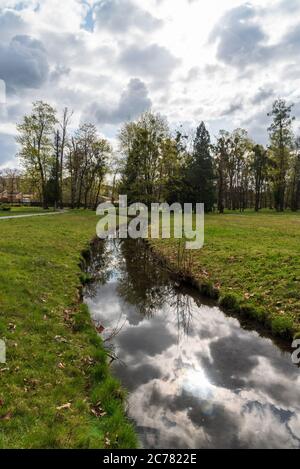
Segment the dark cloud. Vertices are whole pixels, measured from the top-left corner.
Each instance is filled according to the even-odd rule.
[[[129,0],[102,0],[96,5],[94,10],[95,16],[95,22],[98,28],[103,30],[104,29],[112,31],[115,33],[121,33],[128,32],[129,29],[138,29],[142,31],[149,32],[158,28],[164,23],[161,20],[156,18],[146,11],[136,5],[136,4]]]
[[[17,34],[23,33],[26,27],[25,23],[18,13],[11,10],[4,10],[2,14],[0,14],[0,37],[7,41],[12,37]]]
[[[129,355],[135,357],[140,356],[140,358],[151,357],[162,354],[165,351],[176,342],[176,337],[169,331],[164,323],[157,321],[156,323],[151,325],[147,324],[143,324],[138,327],[130,327],[117,337],[117,345],[120,346],[125,356]]]
[[[161,372],[159,368],[149,364],[145,364],[139,365],[131,369],[129,374],[126,367],[123,363],[119,362],[114,365],[114,371],[118,377],[119,380],[121,380],[122,384],[128,391],[132,392],[141,386],[152,381],[161,377]]]
[[[120,63],[125,69],[131,73],[155,77],[169,76],[179,62],[179,60],[170,53],[169,50],[156,44],[145,47],[140,47],[136,45],[133,45],[125,49],[120,56]]]
[[[15,139],[13,136],[5,134],[0,134],[0,167],[7,163],[12,161],[14,158],[16,154],[17,148],[16,144]]]
[[[244,108],[244,105],[241,98],[237,98],[239,99],[236,99],[227,107],[222,111],[221,115],[225,116],[234,114],[235,112],[240,111]]]
[[[228,11],[221,19],[210,35],[210,41],[213,42],[217,41],[217,58],[225,63],[242,68],[254,64],[265,64],[277,61],[284,61],[298,58],[300,46],[300,24],[294,27],[283,35],[276,45],[267,46],[268,37],[263,30],[257,20],[267,14],[268,10],[254,7],[250,4],[245,4]],[[289,11],[290,14],[296,8],[295,3]],[[284,13],[285,2],[281,2],[281,7]],[[280,7],[278,4],[275,11],[280,12]]]
[[[265,54],[267,48],[262,45],[267,38],[261,27],[255,23],[256,11],[250,4],[245,4],[233,9],[229,11],[223,16],[218,24],[214,29],[210,37],[211,41],[218,41],[217,54],[218,59],[228,64],[242,66],[252,62],[256,62],[261,60]]]
[[[13,38],[9,45],[4,45],[0,46],[0,78],[6,82],[7,90],[10,91],[20,88],[39,88],[46,80],[49,72],[49,68],[46,56],[46,53],[42,43],[26,35],[20,35]]]
[[[121,95],[119,103],[114,107],[104,106],[104,105],[95,103],[91,105],[89,111],[96,119],[98,123],[105,124],[117,124],[127,120],[133,119],[151,107],[151,101],[149,97],[147,88],[143,81],[137,78],[131,79],[126,89]]]
[[[254,104],[259,104],[274,96],[274,90],[270,88],[260,88],[256,94],[255,94],[251,100],[251,103]]]

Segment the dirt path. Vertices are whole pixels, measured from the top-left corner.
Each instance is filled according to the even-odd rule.
[[[3,220],[19,218],[32,217],[43,216],[54,215],[63,214],[67,212],[65,211],[58,211],[58,212],[40,213],[32,214],[28,214],[16,215],[6,216],[0,217],[0,221]]]

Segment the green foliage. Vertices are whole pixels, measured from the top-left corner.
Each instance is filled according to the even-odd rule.
[[[293,322],[291,318],[289,318],[282,316],[284,317],[277,317],[273,319],[272,318],[271,325],[272,331],[274,334],[289,338],[293,336]]]
[[[6,211],[4,212],[9,211],[11,210],[11,208],[9,205],[5,204],[0,204],[0,211]]]
[[[291,149],[293,139],[292,128],[292,122],[295,118],[291,116],[292,105],[287,105],[286,101],[282,99],[278,99],[273,104],[272,111],[267,115],[273,118],[273,121],[269,129],[271,145],[271,158],[273,165],[272,174],[272,178],[274,194],[275,206],[278,211],[283,211],[285,207],[286,185],[286,177],[289,166]]]
[[[211,149],[210,136],[203,121],[201,124],[197,127],[196,134],[193,144],[193,150],[190,158],[189,158],[186,170],[187,173],[186,178],[186,194],[187,192],[186,202],[199,203],[204,203],[206,212],[211,212],[215,201],[215,187],[214,182],[215,178],[213,168],[213,161]]]
[[[223,296],[222,295],[219,302],[220,306],[229,310],[233,312],[239,312],[240,310],[240,300],[236,295],[232,294],[227,294]]]

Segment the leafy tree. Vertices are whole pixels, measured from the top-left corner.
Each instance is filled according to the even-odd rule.
[[[54,127],[57,122],[56,117],[56,112],[54,108],[48,104],[41,101],[37,101],[33,105],[32,113],[28,116],[24,116],[23,122],[17,126],[18,133],[17,140],[21,147],[19,155],[26,169],[39,175],[39,183],[41,192],[43,207],[48,208],[47,191],[47,182],[53,167],[53,152],[52,139],[54,132]]]
[[[292,165],[292,177],[291,198],[291,208],[293,211],[297,211],[300,207],[300,137],[298,137],[295,142],[295,148]]]
[[[292,105],[287,105],[286,101],[282,99],[277,99],[273,104],[272,111],[267,115],[273,118],[273,121],[268,130],[270,135],[271,147],[271,157],[273,161],[273,179],[274,193],[275,207],[277,211],[283,211],[285,207],[285,203],[286,181],[289,164],[293,135],[292,132],[292,122],[295,118],[291,116]]]
[[[120,149],[124,157],[125,162],[122,174],[122,179],[120,187],[120,191],[124,192],[128,197],[128,202],[134,202],[139,201],[148,204],[158,200],[160,196],[164,172],[163,153],[165,156],[164,149],[164,143],[169,136],[168,126],[162,117],[149,112],[144,114],[135,122],[124,125],[119,135]]]
[[[252,159],[251,164],[251,168],[254,180],[255,202],[255,211],[258,212],[261,207],[261,202],[262,192],[264,184],[268,177],[268,167],[269,163],[268,154],[267,150],[261,145],[255,145],[253,148]]]

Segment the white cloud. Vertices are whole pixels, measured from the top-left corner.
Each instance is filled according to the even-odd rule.
[[[212,0],[208,2],[181,0],[174,2],[162,0],[56,0],[0,0],[0,79],[5,80],[7,87],[7,108],[0,111],[0,127],[3,135],[10,136],[5,145],[5,161],[14,156],[15,147],[12,143],[11,130],[24,113],[29,111],[33,100],[44,99],[61,109],[66,105],[74,110],[73,126],[86,118],[93,118],[102,132],[113,138],[123,120],[134,117],[140,112],[150,107],[168,117],[172,127],[181,122],[191,127],[203,118],[214,135],[218,128],[231,128],[247,125],[251,135],[261,141],[266,141],[267,118],[266,113],[275,97],[280,95],[296,102],[295,113],[300,112],[299,75],[298,59],[300,50],[299,19],[300,5],[299,0],[251,0],[247,3],[242,0]]]

